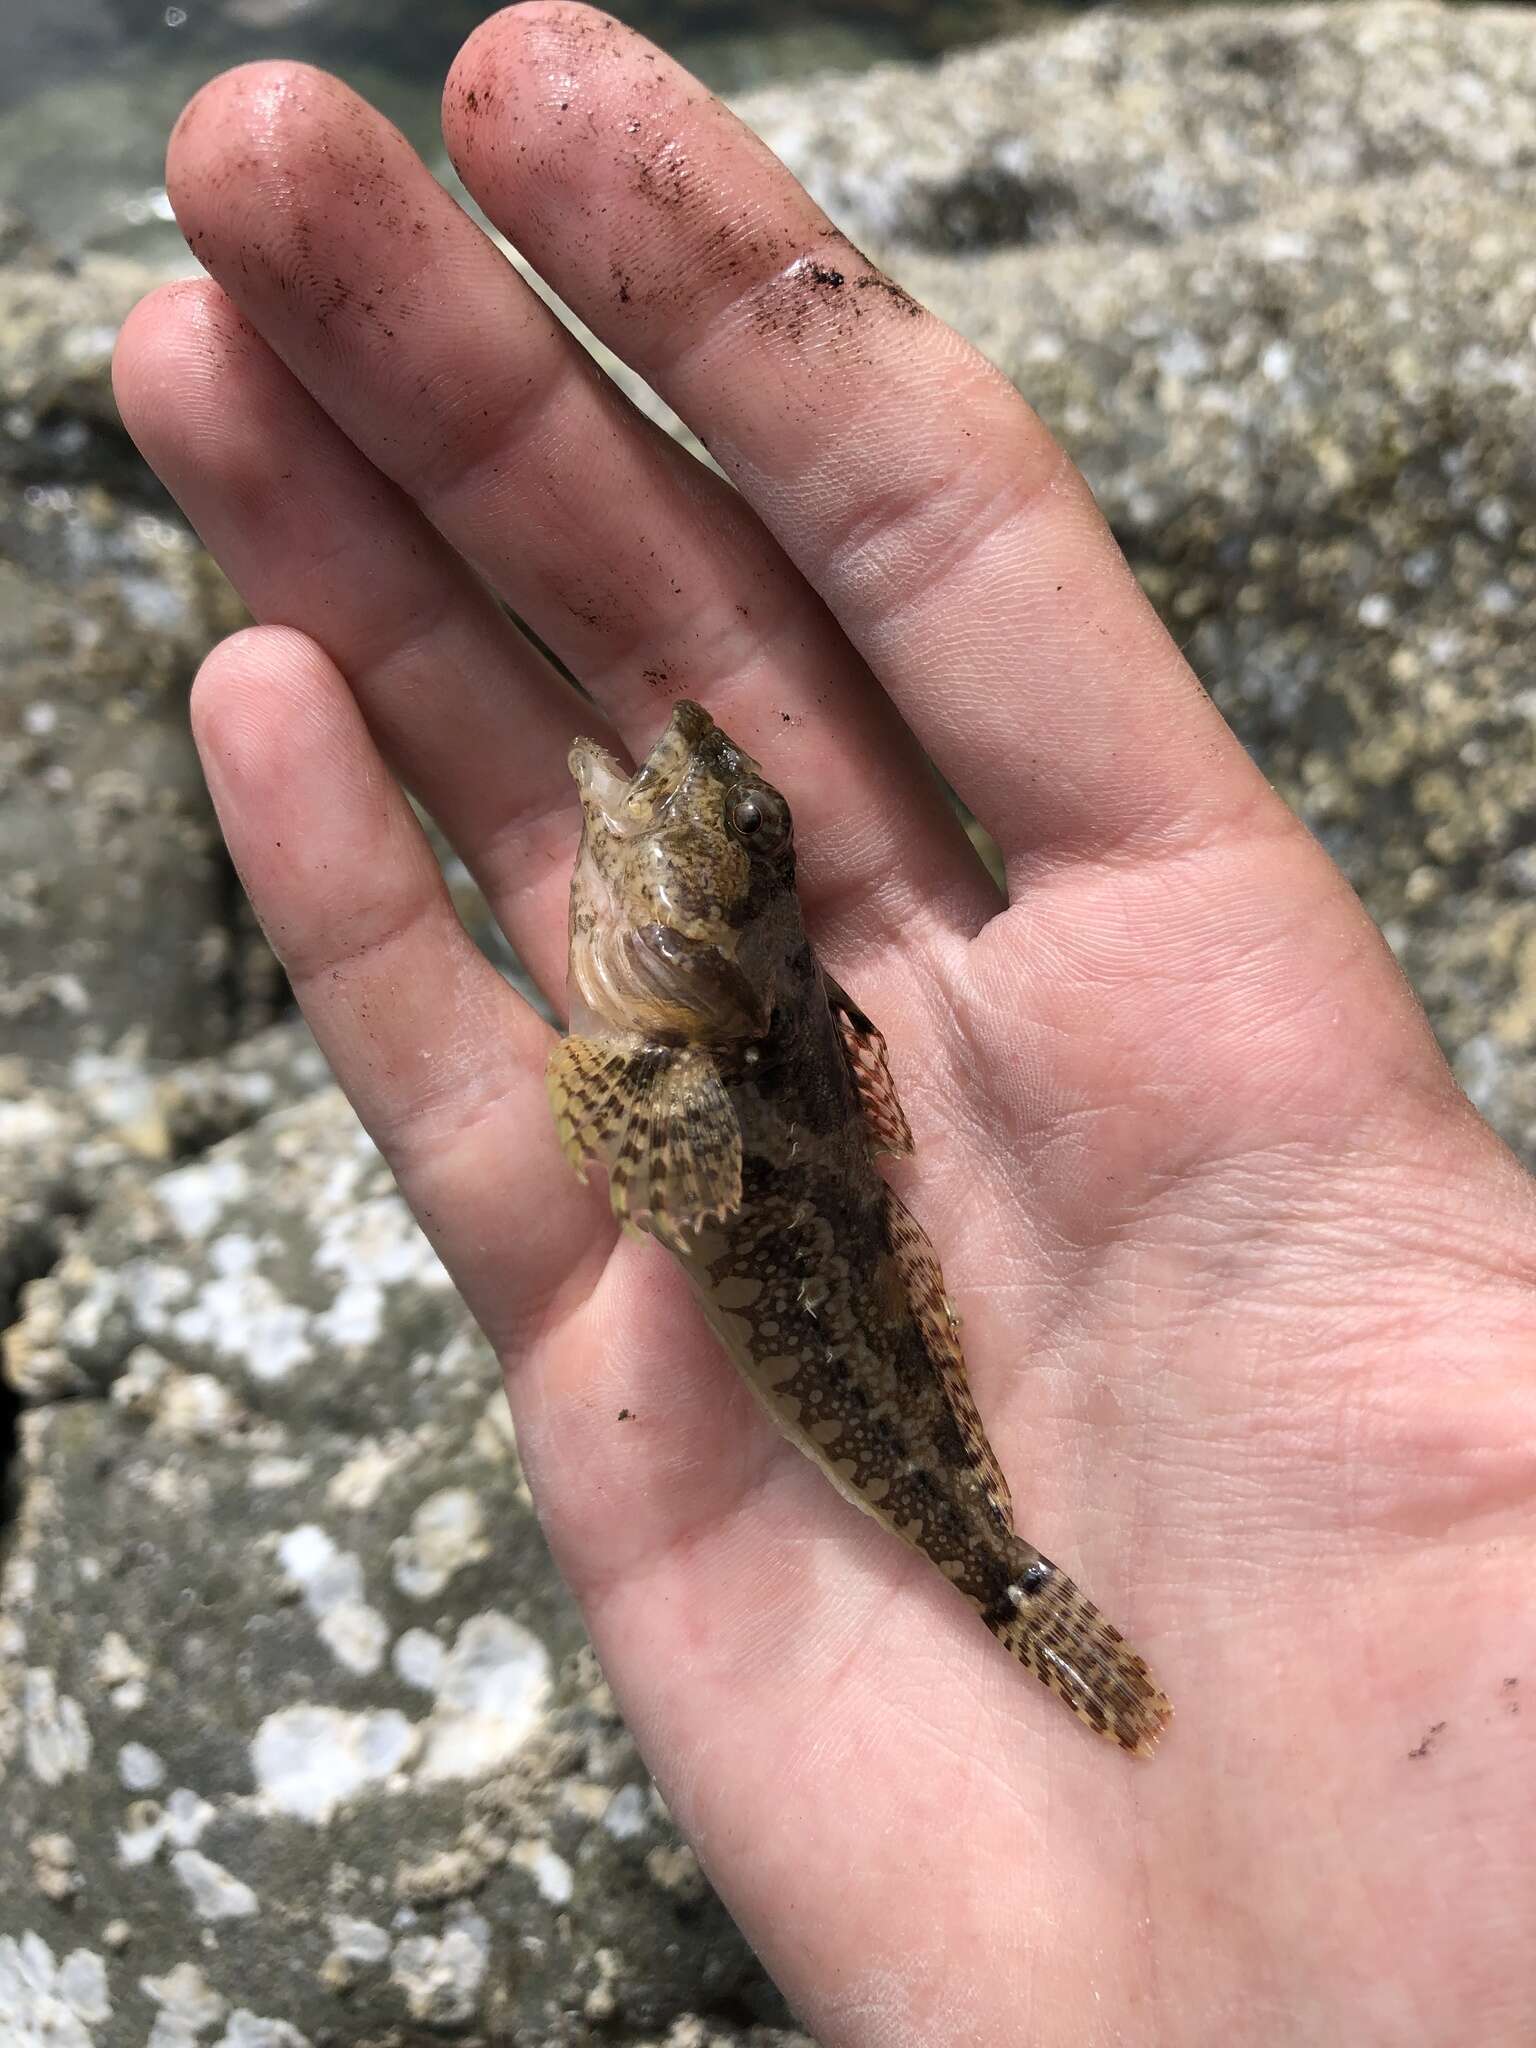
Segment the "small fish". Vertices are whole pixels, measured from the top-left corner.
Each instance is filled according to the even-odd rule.
[[[607,1171],[614,1214],[662,1243],[680,1262],[725,1350],[781,1428],[847,1498],[931,1560],[1008,1650],[1094,1729],[1138,1755],[1150,1752],[1171,1711],[1142,1660],[1064,1573],[1014,1532],[1009,1490],[971,1397],[953,1311],[931,1243],[877,1169],[877,1157],[913,1149],[879,1030],[817,963],[801,921],[789,807],[752,760],[696,704],[681,702],[648,758],[632,777],[591,741],[578,740],[569,759],[585,814],[569,913],[571,1030],[550,1058],[548,1084],[561,1142],[578,1171],[594,1159]]]

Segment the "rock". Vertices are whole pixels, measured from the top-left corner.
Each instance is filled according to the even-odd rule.
[[[154,279],[138,264],[93,255],[75,263],[56,256],[32,232],[20,215],[0,215],[0,476],[55,482],[80,475],[145,496],[147,477],[118,420],[110,388],[110,355],[123,318]]]
[[[30,485],[20,502],[0,499],[0,650],[0,1026],[7,1049],[61,1062],[77,1051],[105,1052],[132,1034],[146,1053],[182,1058],[225,1046],[277,999],[275,978],[250,1005],[240,956],[251,942],[221,848],[185,720],[185,694],[200,651],[239,618],[182,527],[143,509],[127,512],[96,486]]]
[[[1358,189],[1433,166],[1459,172],[1482,190],[1521,194],[1536,158],[1536,38],[1521,15],[1507,8],[1446,8],[1427,0],[1384,0],[1386,4],[1094,11],[1064,28],[997,41],[925,71],[902,65],[762,90],[737,107],[854,238],[940,249],[1098,240],[1167,242],[1288,207],[1298,193]]]
[[[1242,740],[1358,887],[1423,998],[1464,1086],[1509,1142],[1536,1163],[1536,706],[1528,666],[1536,615],[1536,486],[1522,454],[1536,435],[1536,274],[1528,223],[1536,176],[1536,25],[1511,11],[1394,6],[1204,12],[1157,21],[1098,15],[1054,36],[997,46],[940,68],[743,102],[742,111],[836,204],[911,291],[977,342],[1026,394],[1084,469],[1139,576]],[[924,245],[960,230],[993,246],[943,258]],[[901,166],[874,197],[862,182],[878,164]],[[986,218],[963,210],[977,189],[990,193]],[[1056,195],[1046,221],[1036,201],[1043,177]]]
[[[0,1037],[6,1050],[63,1067],[73,1055],[134,1048],[151,1057],[184,1058],[219,1049],[275,1014],[282,988],[231,879],[186,725],[185,696],[194,668],[211,641],[241,622],[239,604],[129,448],[111,406],[106,370],[118,321],[151,277],[128,266],[95,260],[72,271],[24,249],[0,274]]]
[[[10,264],[22,259],[31,262],[45,260],[47,254],[30,220],[14,207],[0,200],[0,264]]]
[[[226,1056],[181,1067],[156,1065],[132,1056],[81,1054],[62,1072],[50,1061],[40,1075],[22,1056],[0,1059],[0,1360],[21,1341],[9,1330],[22,1286],[54,1265],[77,1222],[122,1183],[140,1180],[240,1129],[275,1108],[322,1087],[328,1071],[306,1028],[296,1019],[247,1040]]]
[[[749,2026],[784,2014],[652,1791],[544,1549],[523,1483],[495,1365],[349,1109],[326,1088],[158,1178],[117,1181],[54,1272],[29,1288],[11,1352],[34,1406],[23,1414],[18,1509],[0,1600],[0,2017],[97,2048],[231,2041],[552,2044],[610,2041],[789,2043]]]

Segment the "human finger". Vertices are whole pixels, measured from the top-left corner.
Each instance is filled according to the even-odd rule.
[[[468,189],[569,303],[687,417],[830,607],[938,764],[1015,855],[1064,856],[1214,834],[1268,799],[1262,784],[1138,589],[1084,483],[1037,417],[980,355],[916,304],[841,236],[781,164],[700,84],[642,37],[593,9],[563,0],[531,0],[484,22],[460,52],[444,95],[445,136]]]
[[[613,1228],[604,1202],[574,1179],[560,1157],[545,1100],[543,1069],[553,1034],[474,947],[459,921],[425,837],[400,788],[382,762],[344,677],[316,643],[288,628],[252,628],[221,644],[202,666],[192,696],[193,729],[230,853],[323,1051],[490,1340],[508,1355],[559,1301],[582,1299],[612,1244]]]
[[[396,130],[339,81],[299,65],[265,63],[216,78],[191,104],[173,136],[166,175],[179,220],[195,253],[344,434],[406,493],[599,700],[631,747],[647,746],[674,696],[696,694],[752,752],[772,750],[799,787],[809,893],[850,916],[905,929],[919,900],[974,926],[993,904],[984,879],[915,746],[830,619],[739,496],[634,409],[438,184]]]

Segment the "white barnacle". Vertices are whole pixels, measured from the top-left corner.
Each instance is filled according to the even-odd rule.
[[[379,1668],[389,1636],[383,1617],[365,1601],[362,1564],[356,1554],[340,1551],[326,1532],[316,1524],[306,1523],[284,1533],[277,1545],[278,1562],[288,1582],[299,1591],[323,1641],[341,1663],[354,1672],[367,1676]]]
[[[287,2020],[259,2016],[244,2008],[238,2008],[230,2013],[226,2030],[211,2048],[311,2048],[307,2038]]]
[[[268,1809],[323,1826],[339,1808],[369,1787],[386,1781],[407,1762],[417,1746],[418,1734],[404,1716],[392,1709],[356,1714],[320,1705],[298,1705],[277,1710],[263,1720],[251,1745],[251,1762],[258,1795]]]
[[[203,1920],[251,1917],[258,1911],[259,1902],[252,1888],[200,1851],[188,1848],[177,1851],[171,1858],[171,1869],[190,1893],[194,1912]]]
[[[488,1553],[482,1505],[470,1488],[450,1487],[433,1494],[419,1506],[412,1517],[408,1533],[392,1542],[393,1574],[398,1588],[412,1598],[425,1599],[440,1594],[459,1570],[484,1558]]]
[[[602,1827],[616,1840],[629,1840],[645,1832],[648,1826],[647,1801],[644,1788],[635,1784],[625,1784],[614,1793],[602,1818]]]
[[[570,1903],[574,1889],[574,1874],[569,1863],[554,1851],[548,1842],[540,1838],[530,1838],[517,1842],[512,1851],[512,1860],[532,1876],[542,1896],[550,1903],[558,1906]]]
[[[140,1977],[140,1988],[160,2009],[145,2048],[191,2048],[197,2037],[218,2024],[228,2011],[227,2001],[208,1982],[198,1965],[184,1960],[161,1977]]]
[[[92,1736],[83,1710],[77,1700],[58,1691],[54,1674],[45,1667],[33,1667],[26,1672],[22,1691],[25,1753],[30,1770],[44,1785],[55,1786],[66,1777],[84,1772],[92,1754]]]
[[[387,1930],[374,1922],[342,1914],[332,1914],[328,1920],[334,1951],[346,1962],[365,1965],[383,1962],[388,1956],[391,1944]]]
[[[472,2018],[490,1959],[491,1933],[489,1922],[468,1909],[460,1913],[441,1936],[417,1935],[402,1939],[396,1944],[391,1962],[391,1978],[403,1993],[412,2018],[439,2028],[459,2025]]]
[[[95,1952],[80,1947],[59,1961],[43,1938],[30,1929],[19,1936],[0,1935],[0,2028],[7,2043],[47,2044],[47,2048],[90,2048],[96,2037],[94,2029],[112,2017],[104,1960]]]
[[[478,1777],[507,1764],[539,1726],[551,1677],[549,1654],[538,1638],[511,1618],[491,1610],[465,1620],[436,1677],[436,1704],[423,1729],[419,1779],[428,1783]]]

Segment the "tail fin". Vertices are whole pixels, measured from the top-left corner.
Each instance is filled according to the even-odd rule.
[[[1020,1544],[1019,1567],[1001,1597],[984,1612],[984,1620],[1005,1648],[1055,1692],[1081,1721],[1135,1755],[1149,1756],[1173,1711],[1169,1701],[1151,1677],[1147,1665],[1067,1575],[1028,1546]]]

